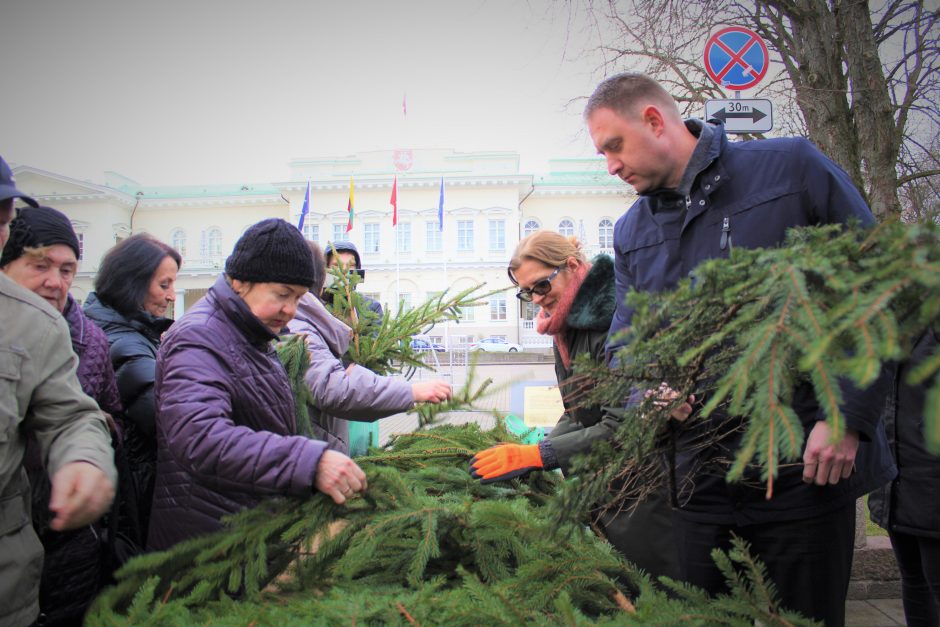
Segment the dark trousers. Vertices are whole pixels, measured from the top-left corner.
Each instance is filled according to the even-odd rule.
[[[720,525],[689,521],[676,516],[674,520],[679,549],[682,579],[714,595],[728,592],[726,581],[709,554],[715,547],[726,551],[731,547],[732,534],[742,538],[750,545],[751,554],[763,562],[776,587],[782,607],[823,622],[829,627],[841,627],[845,621],[845,605],[853,556],[855,504],[851,502],[836,511],[808,519],[766,523],[742,526]]]
[[[889,534],[902,578],[902,596],[906,620],[909,627],[937,627],[940,622],[938,615],[940,611],[940,539],[922,537],[894,531]]]

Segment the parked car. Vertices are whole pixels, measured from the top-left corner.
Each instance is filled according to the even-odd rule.
[[[428,351],[433,350],[437,352],[445,352],[445,348],[443,345],[436,343],[424,338],[416,338],[411,339],[410,345],[412,350],[419,351]]]
[[[498,337],[487,337],[471,344],[469,349],[474,351],[497,352],[515,352],[522,351],[523,347],[519,344],[508,342],[506,339]]]

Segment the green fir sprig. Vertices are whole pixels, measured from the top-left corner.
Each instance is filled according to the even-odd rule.
[[[600,503],[604,509],[627,508],[655,488],[656,478],[665,481],[669,473],[648,473],[658,459],[675,455],[675,429],[695,430],[694,447],[716,446],[723,436],[740,441],[723,464],[729,482],[758,475],[769,499],[773,495],[773,480],[783,465],[800,463],[805,430],[793,407],[799,385],[816,399],[836,439],[845,431],[844,401],[865,398],[866,389],[890,375],[891,363],[907,356],[914,341],[940,318],[940,231],[934,223],[910,225],[891,223],[866,232],[834,226],[790,230],[785,246],[772,249],[735,249],[728,258],[704,262],[672,292],[656,294],[633,292],[626,297],[635,310],[630,328],[623,335],[617,368],[581,364],[580,373],[597,381],[587,401],[622,409],[623,423],[614,439],[583,458],[558,505],[561,512],[584,512]],[[919,381],[930,381],[926,411],[928,446],[940,453],[940,356],[935,355],[914,373]],[[658,407],[653,397],[636,402],[646,390],[655,390],[663,381],[679,393],[675,402]],[[698,399],[692,419],[681,425],[669,419],[669,412],[691,395]],[[872,392],[870,401],[876,412],[884,397]]]

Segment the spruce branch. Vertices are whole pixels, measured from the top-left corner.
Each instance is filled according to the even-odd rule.
[[[776,473],[801,460],[806,428],[794,408],[797,393],[811,392],[837,439],[847,426],[843,408],[850,385],[862,390],[879,379],[886,363],[906,357],[915,338],[940,320],[940,230],[935,223],[909,224],[886,224],[864,234],[836,226],[792,229],[783,248],[733,250],[729,258],[705,261],[673,291],[659,294],[631,293],[626,297],[634,312],[630,328],[624,331],[616,369],[579,364],[576,371],[596,382],[583,401],[621,409],[622,423],[615,437],[574,466],[577,481],[566,484],[558,509],[573,508],[578,517],[590,511],[619,511],[652,492],[669,475],[653,472],[652,481],[631,481],[630,477],[647,477],[652,461],[673,455],[673,438],[650,435],[683,433],[691,454],[700,448],[731,446],[733,459],[715,461],[729,481],[763,481],[766,498],[772,498]],[[922,381],[931,381],[927,411],[929,445],[940,451],[940,379],[940,355],[928,358],[915,374]],[[637,395],[666,381],[679,394],[676,402],[664,408],[636,402]],[[670,410],[691,394],[699,399],[692,418],[680,426],[669,419]],[[676,476],[673,481],[679,487],[695,480],[693,476]]]

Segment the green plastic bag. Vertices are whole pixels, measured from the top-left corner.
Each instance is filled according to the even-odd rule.
[[[348,423],[349,433],[349,457],[358,457],[366,454],[370,446],[378,446],[379,436],[379,427],[378,422],[363,422],[351,421]]]

